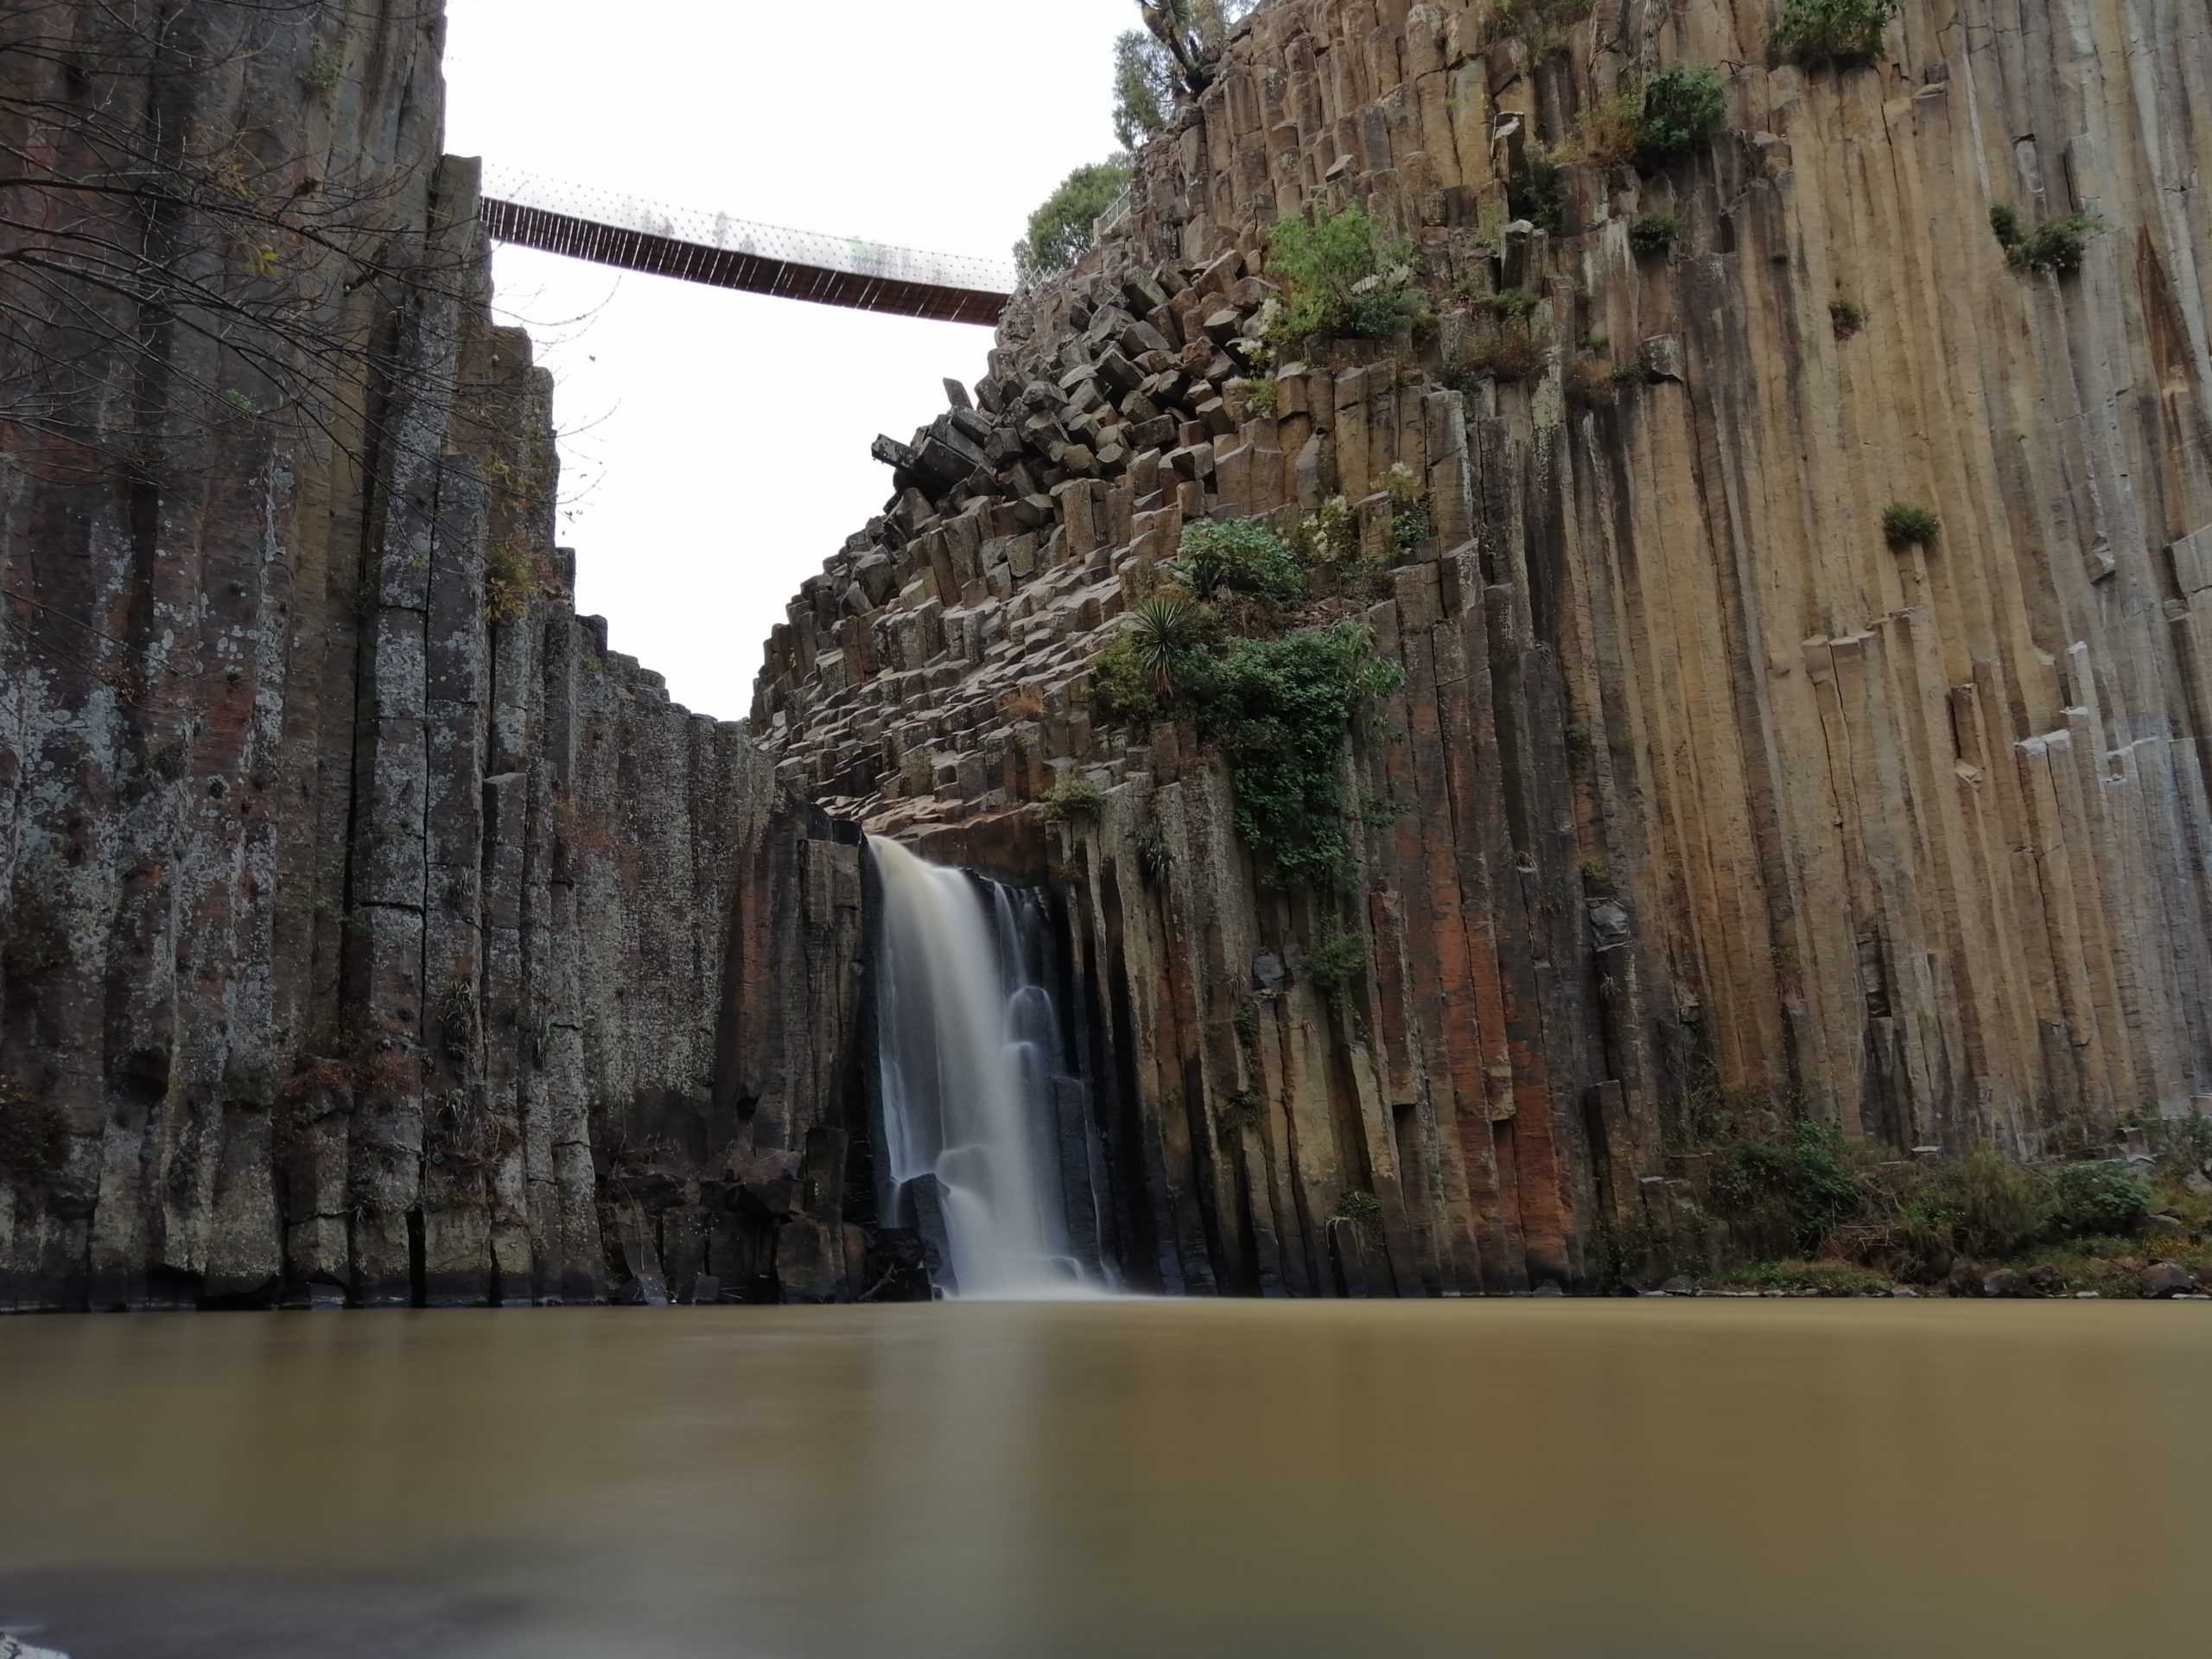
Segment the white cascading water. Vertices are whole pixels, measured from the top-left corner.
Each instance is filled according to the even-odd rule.
[[[888,1198],[910,1211],[930,1205],[929,1176],[942,1222],[940,1285],[968,1298],[1062,1296],[1099,1289],[1097,1265],[1071,1253],[1052,1073],[1060,1033],[1052,1000],[1038,978],[1042,925],[1032,896],[920,859],[897,842],[869,838],[884,902],[876,1007]],[[1092,1171],[1079,1171],[1082,1192],[1090,1192]]]

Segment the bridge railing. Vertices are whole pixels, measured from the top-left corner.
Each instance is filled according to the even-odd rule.
[[[1015,283],[1015,273],[1007,264],[799,230],[564,182],[487,163],[483,173],[483,217],[493,238],[602,264],[716,285],[859,308],[985,324],[995,323]]]

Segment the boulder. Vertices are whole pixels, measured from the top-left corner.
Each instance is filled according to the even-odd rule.
[[[2190,1295],[2196,1289],[2196,1281],[2189,1270],[2179,1263],[2171,1261],[2159,1261],[2145,1270],[2141,1278],[2142,1294],[2147,1299],[2164,1300]]]

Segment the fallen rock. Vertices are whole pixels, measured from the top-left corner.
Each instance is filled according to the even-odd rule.
[[[2190,1294],[2196,1288],[2196,1280],[2187,1268],[2174,1261],[2160,1261],[2144,1271],[2141,1281],[2144,1297],[2158,1300],[2171,1299]]]
[[[1699,1294],[1698,1288],[1693,1281],[1684,1275],[1677,1274],[1666,1279],[1659,1287],[1660,1291],[1669,1295],[1694,1296]]]
[[[2001,1268],[1983,1274],[1981,1281],[1981,1293],[1985,1297],[2005,1299],[2023,1298],[2036,1294],[2026,1277],[2015,1270]]]

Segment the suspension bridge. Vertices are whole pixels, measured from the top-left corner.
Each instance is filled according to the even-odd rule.
[[[594,263],[710,285],[824,304],[932,320],[995,326],[1014,286],[1014,272],[1004,264],[815,233],[563,183],[486,164],[480,216],[492,238]]]

